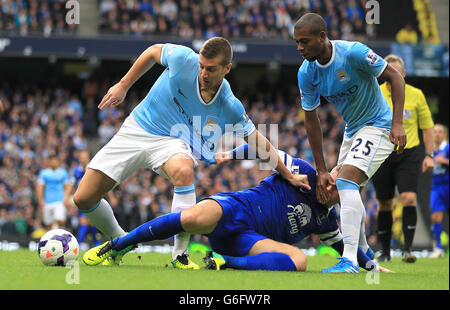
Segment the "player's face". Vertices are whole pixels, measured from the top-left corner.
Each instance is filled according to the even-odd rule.
[[[433,129],[435,143],[438,144],[440,144],[445,138],[445,132],[443,127],[439,125],[436,125]]]
[[[207,58],[200,54],[199,57],[199,73],[198,78],[201,90],[215,89],[221,84],[223,79],[226,74],[228,74],[231,68],[231,63],[224,66],[222,63],[223,57],[220,55],[214,58]]]
[[[57,169],[59,166],[59,159],[55,157],[51,158],[50,157],[49,164],[50,168],[53,169]]]
[[[79,155],[79,160],[81,165],[85,167],[89,163],[90,159],[90,156],[88,152],[81,152]]]
[[[297,49],[301,54],[303,58],[309,61],[315,61],[323,50],[324,43],[326,38],[325,33],[320,33],[319,35],[315,35],[310,33],[308,27],[304,27],[299,29],[294,29],[293,39],[294,39],[297,45]]]

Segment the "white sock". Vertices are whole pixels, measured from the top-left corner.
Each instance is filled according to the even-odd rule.
[[[172,213],[179,212],[185,210],[194,206],[196,202],[196,197],[194,184],[190,186],[175,187],[175,192],[173,197],[171,211]],[[188,248],[190,240],[191,233],[183,232],[178,234],[174,238],[174,245],[172,253],[173,260],[175,260],[178,255],[182,255],[184,253],[188,254]]]
[[[87,211],[82,212],[89,218],[90,222],[110,239],[123,236],[127,233],[120,227],[115,217],[111,206],[105,199],[101,199],[99,203],[91,209]]]
[[[366,213],[364,208],[364,211],[362,215],[360,231],[359,244],[359,245],[364,253],[366,253],[369,247],[368,243],[367,242],[365,230],[365,223]]]
[[[357,266],[357,257],[358,245],[360,237],[361,223],[362,217],[365,210],[361,198],[359,191],[359,187],[356,183],[343,179],[337,179],[336,182],[340,198],[341,208],[340,216],[341,220],[341,227],[344,245],[344,251],[342,256],[352,261]]]

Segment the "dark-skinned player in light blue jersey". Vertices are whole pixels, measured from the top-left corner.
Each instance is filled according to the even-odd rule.
[[[335,187],[329,201],[325,204],[319,203],[315,195],[316,172],[310,164],[298,158],[294,158],[282,151],[278,151],[279,156],[290,171],[298,175],[302,175],[310,186],[300,187],[293,186],[277,173],[275,173],[261,181],[259,185],[242,191],[219,193],[206,198],[191,208],[178,213],[167,214],[146,223],[122,237],[114,239],[106,244],[89,250],[97,254],[95,264],[99,264],[108,257],[132,245],[147,241],[166,239],[180,232],[187,232],[206,235],[214,252],[209,252],[203,260],[206,264],[206,268],[218,270],[228,268],[252,270],[295,271],[305,271],[307,266],[306,255],[298,248],[293,245],[311,234],[317,234],[323,243],[331,246],[342,255],[344,246],[337,219],[336,212],[333,206],[340,199]],[[256,158],[246,144],[230,152],[216,154],[216,163],[222,163],[232,159],[249,159]],[[369,271],[391,272],[389,270],[377,265],[371,260],[373,253],[369,248],[365,253],[360,247],[358,253],[358,263]]]
[[[334,266],[322,271],[328,273],[359,269],[357,258],[358,244],[361,244],[361,232],[364,227],[365,210],[359,190],[377,170],[394,149],[400,154],[406,144],[406,136],[403,126],[403,111],[405,92],[405,82],[400,73],[363,43],[327,39],[327,24],[319,14],[307,13],[298,20],[294,28],[293,37],[304,60],[298,72],[298,82],[301,98],[301,105],[305,113],[305,126],[318,174],[317,179],[317,195],[320,202],[328,201],[329,187],[335,184],[339,193],[341,206],[341,228],[344,240],[344,250],[341,261]],[[320,95],[334,106],[346,123],[346,128],[338,159],[339,174],[335,181],[329,174],[325,163],[322,144],[323,138],[317,111],[320,104]],[[378,77],[389,82],[392,87],[393,112],[383,96],[377,81]]]

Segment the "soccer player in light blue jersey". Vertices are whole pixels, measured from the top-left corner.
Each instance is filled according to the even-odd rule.
[[[38,202],[38,211],[42,216],[43,223],[47,228],[54,229],[61,227],[64,227],[67,215],[66,206],[68,204],[71,187],[68,171],[60,167],[60,159],[54,154],[48,157],[48,161],[49,167],[40,171],[36,187],[36,194]]]
[[[174,196],[172,202],[172,212],[177,212],[192,207],[196,202],[194,182],[194,169],[197,164],[196,158],[208,163],[215,163],[214,158],[220,139],[225,132],[233,132],[253,144],[258,154],[279,171],[281,175],[294,185],[302,185],[302,180],[290,172],[278,158],[275,150],[268,140],[256,130],[255,126],[246,114],[242,104],[234,95],[229,84],[224,78],[232,68],[232,47],[225,38],[215,37],[208,40],[202,45],[199,54],[184,46],[171,44],[157,44],[150,47],[141,54],[126,75],[106,93],[98,107],[102,109],[120,104],[124,100],[128,90],[156,62],[166,67],[147,95],[128,117],[117,134],[93,158],[74,196],[75,203],[97,228],[107,236],[113,238],[125,235],[114,216],[108,203],[103,197],[109,190],[123,181],[139,168],[150,168],[159,174],[169,179],[174,186]],[[187,254],[190,233],[182,233],[175,237],[172,265],[176,268],[187,269],[198,269],[197,265],[191,262]]]
[[[436,124],[433,129],[434,137],[434,157],[435,165],[432,174],[432,186],[430,199],[432,227],[434,243],[434,249],[430,256],[430,257],[435,258],[444,257],[445,255],[441,242],[441,234],[443,230],[442,225],[444,213],[449,211],[449,151],[448,130],[443,124]]]
[[[305,114],[305,125],[318,173],[317,184],[317,194],[320,201],[327,201],[330,186],[336,184],[341,202],[341,226],[344,237],[344,250],[342,259],[337,265],[323,272],[345,272],[350,266],[358,270],[358,264],[356,259],[358,243],[364,225],[365,211],[359,191],[394,149],[401,153],[406,143],[406,135],[403,128],[404,80],[400,73],[363,43],[336,40],[332,41],[327,38],[327,25],[321,16],[313,13],[309,13],[302,16],[295,25],[293,37],[304,60],[298,72],[298,81],[301,97],[301,104]],[[322,132],[316,109],[320,106],[320,96],[333,104],[346,123],[345,133],[338,160],[338,165],[342,166],[336,181],[332,179],[325,164],[322,145]],[[384,98],[377,82],[377,77],[387,80],[392,87],[393,113]]]
[[[207,269],[221,269],[228,268],[252,270],[293,271],[305,271],[307,267],[306,255],[298,248],[293,245],[311,234],[317,234],[321,241],[342,254],[343,242],[333,205],[340,200],[335,185],[330,194],[330,200],[323,204],[319,203],[315,194],[316,171],[310,164],[298,158],[294,158],[282,151],[277,151],[280,157],[291,172],[303,176],[311,186],[309,189],[293,186],[277,173],[262,180],[258,186],[235,192],[218,193],[203,200],[192,208],[176,213],[168,214],[143,224],[123,237],[117,238],[105,245],[100,246],[96,258],[97,265],[109,255],[140,242],[165,239],[181,231],[187,231],[206,235],[215,253],[208,253],[204,260]],[[373,271],[390,272],[372,261],[373,253],[369,248],[358,248],[358,263],[367,270]],[[231,159],[247,159],[256,157],[246,144],[230,152],[223,152],[216,162],[225,162]],[[336,176],[338,169],[331,173]]]

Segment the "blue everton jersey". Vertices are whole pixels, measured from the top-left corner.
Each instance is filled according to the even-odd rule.
[[[242,207],[243,212],[237,212],[238,216],[243,216],[242,221],[249,221],[250,227],[257,233],[274,240],[291,244],[298,242],[312,233],[318,234],[322,241],[330,240],[339,235],[338,226],[335,210],[318,203],[315,193],[316,177],[316,171],[307,162],[297,158],[291,158],[288,154],[289,162],[285,161],[286,166],[292,171],[307,174],[311,187],[309,191],[298,187],[294,187],[280,175],[276,173],[263,180],[258,186],[237,192],[223,193],[211,196],[220,203],[221,199],[236,199]]]
[[[78,167],[75,167],[72,173],[73,181],[75,187],[77,188],[86,171],[87,170],[82,168],[84,167],[80,166],[76,166]]]
[[[362,127],[370,125],[390,130],[392,121],[392,112],[387,102],[383,96],[376,78],[382,74],[387,65],[386,61],[376,54],[363,43],[334,40],[332,44],[332,55],[330,61],[322,66],[318,61],[311,62],[304,60],[298,72],[298,81],[301,97],[302,108],[307,111],[312,111],[320,105],[320,95],[333,104],[346,123],[346,136],[351,137]]]
[[[232,131],[241,136],[247,136],[255,130],[255,126],[246,114],[243,105],[232,93],[229,83],[224,79],[215,96],[210,102],[205,103],[201,96],[198,82],[199,64],[199,55],[189,48],[180,45],[164,44],[161,55],[161,62],[166,68],[141,103],[133,110],[132,115],[143,129],[151,134],[181,138],[190,146],[195,156],[204,161],[211,162],[214,153],[218,146],[221,136],[226,132]]]
[[[66,170],[59,168],[55,170],[49,168],[41,170],[39,175],[38,182],[45,185],[44,188],[44,203],[62,202],[64,198],[64,185],[69,183],[69,176]]]
[[[435,162],[435,164],[434,168],[432,172],[432,184],[434,185],[449,184],[449,166],[445,165]],[[449,145],[448,141],[443,141],[440,146],[439,149],[434,151],[434,157],[441,156],[442,156],[447,159],[449,159]]]

